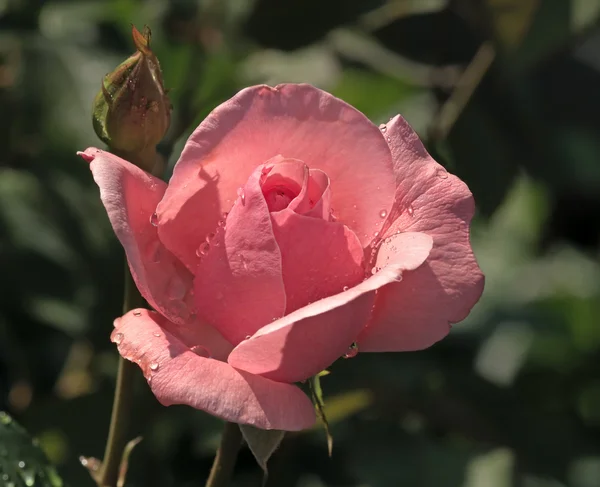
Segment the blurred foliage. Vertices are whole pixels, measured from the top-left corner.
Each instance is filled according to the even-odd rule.
[[[600,127],[600,0],[85,0],[0,0],[0,315],[0,409],[6,409],[39,438],[41,446],[71,486],[93,485],[78,455],[101,457],[107,430],[118,356],[108,337],[121,305],[121,254],[85,163],[74,152],[98,144],[91,123],[91,104],[103,76],[133,51],[129,41],[130,23],[153,26],[153,40],[175,108],[173,127],[162,150],[173,164],[187,134],[212,108],[242,87],[252,83],[309,82],[330,91],[362,110],[377,124],[401,112],[419,132],[436,158],[468,183],[479,206],[471,240],[487,279],[485,295],[465,323],[455,326],[449,337],[423,353],[363,355],[334,364],[322,382],[335,447],[330,460],[322,429],[287,436],[269,463],[269,486],[330,487],[600,487]],[[161,408],[139,376],[132,438],[140,433],[145,439],[131,455],[129,486],[197,486],[206,478],[220,431],[220,421],[185,407]],[[234,483],[239,487],[261,484],[262,472],[247,449],[242,452]]]
[[[57,474],[53,466],[49,465],[49,461],[40,448],[38,442],[27,435],[24,429],[20,426],[6,413],[0,411],[0,481],[4,487],[63,487],[63,482]]]

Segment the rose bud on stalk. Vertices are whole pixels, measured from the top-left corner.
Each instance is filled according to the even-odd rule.
[[[151,32],[146,26],[141,34],[134,25],[131,36],[138,51],[120,64],[113,72],[106,75],[102,82],[102,86],[94,101],[93,112],[93,123],[96,134],[114,152],[148,172],[152,172],[156,159],[156,146],[164,136],[170,124],[171,111],[172,107],[163,85],[162,75],[158,59],[149,47]]]

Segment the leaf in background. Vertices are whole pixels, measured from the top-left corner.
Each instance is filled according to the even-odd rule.
[[[514,49],[518,47],[527,33],[541,0],[487,0],[488,5],[495,33],[499,41],[506,47],[510,49]]]
[[[285,435],[285,431],[275,430],[263,430],[247,425],[240,424],[239,426],[245,441],[264,473],[264,479],[263,484],[265,483],[268,475],[267,462],[282,441]]]
[[[0,478],[4,487],[63,487],[64,484],[54,468],[49,462],[46,456],[36,443],[22,427],[17,424],[8,414],[0,411]]]

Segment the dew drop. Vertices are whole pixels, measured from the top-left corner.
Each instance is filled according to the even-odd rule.
[[[413,209],[412,205],[409,205],[407,209],[408,214],[412,217],[413,215],[414,217],[414,207]]]
[[[137,311],[133,312],[133,315],[137,317],[141,316],[142,312],[141,314],[141,311]]]
[[[446,179],[448,178],[448,174],[446,170],[443,168],[440,169],[439,168],[436,174],[441,179]]]
[[[251,338],[251,335],[246,335],[245,338],[245,340],[247,340]]]
[[[227,219],[228,215],[227,211],[226,213],[225,211],[222,215],[222,217],[225,221]]]
[[[167,294],[171,300],[180,300],[184,298],[186,291],[186,287],[182,280],[177,277],[173,277],[169,282],[167,290]]]
[[[216,234],[212,232],[208,234],[205,239],[207,243],[211,243],[209,242],[214,238]]]
[[[212,356],[211,355],[208,349],[200,345],[194,345],[189,349],[197,355],[205,358],[209,358]]]
[[[391,137],[387,136],[386,139],[387,142],[391,142]]]
[[[118,345],[122,342],[124,337],[123,333],[116,333],[114,336],[112,341]]]
[[[343,358],[347,359],[356,357],[358,353],[358,345],[355,341],[348,349],[348,350],[343,356]]]
[[[21,478],[22,476],[24,482],[27,487],[32,487],[35,483],[35,472],[27,470],[28,471],[22,471],[21,474]]]
[[[344,286],[343,289],[343,291],[346,291],[350,288],[348,286]]]
[[[219,228],[220,227],[223,227],[225,225],[225,221],[223,220],[219,220],[217,224]]]
[[[237,196],[240,198],[242,205],[245,205],[245,193],[243,188],[241,187],[240,186],[237,190]]]
[[[206,241],[202,243],[199,246],[196,251],[196,256],[200,258],[206,255],[208,252],[210,248],[210,244]]]
[[[387,129],[387,128],[386,124],[381,124],[380,123],[379,128],[382,133],[386,133]]]
[[[162,335],[159,333],[154,333],[153,336],[155,337],[159,337]]]
[[[152,226],[157,227],[158,225],[158,217],[156,212],[152,214],[150,218],[150,222]]]
[[[379,214],[379,215],[381,218],[385,218],[387,215],[387,211],[385,210],[381,210]]]
[[[151,371],[157,371],[159,368],[159,364],[156,362],[152,362],[149,366],[149,367]]]
[[[375,231],[373,235],[375,236],[373,237],[378,237],[380,233],[379,231]]]
[[[381,269],[375,266],[371,270],[371,274],[373,275],[377,273],[377,272]]]

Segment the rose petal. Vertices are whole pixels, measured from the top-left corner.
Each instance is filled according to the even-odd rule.
[[[309,176],[307,184],[300,195],[290,204],[289,208],[300,214],[311,217],[323,219],[329,221],[331,214],[331,199],[330,182],[328,177],[324,172],[317,169],[310,169]]]
[[[278,381],[291,382],[305,380],[321,371],[346,352],[368,320],[375,298],[375,291],[402,278],[404,271],[411,271],[417,268],[426,260],[432,245],[432,238],[424,234],[405,234],[403,245],[406,251],[373,276],[347,291],[321,300],[304,307],[260,329],[254,336],[242,342],[231,352],[228,361],[234,367]]]
[[[387,124],[386,131],[394,159],[397,184],[396,203],[386,235],[392,235],[396,232],[415,231],[427,233],[433,238],[434,246],[426,263],[414,272],[408,273],[400,283],[393,283],[380,290],[377,297],[373,319],[359,339],[360,349],[364,351],[406,351],[426,348],[442,338],[449,332],[450,324],[463,320],[482,294],[484,283],[484,277],[474,257],[469,240],[469,224],[474,212],[474,203],[471,193],[462,181],[448,172],[431,158],[417,136],[404,119],[398,116]]]
[[[89,162],[93,177],[100,189],[100,195],[114,230],[126,252],[132,275],[141,294],[149,303],[172,321],[182,324],[188,322],[195,306],[189,294],[192,284],[192,276],[173,254],[169,252],[159,240],[156,227],[151,224],[152,216],[166,189],[165,183],[130,163],[110,153],[92,147],[79,154]]]
[[[263,196],[259,182],[263,168],[259,166],[250,177],[235,205],[227,218],[225,231],[219,231],[211,242],[209,250],[199,263],[194,283],[196,302],[199,316],[219,330],[228,341],[236,344],[266,324],[282,316],[286,307],[286,297],[282,274],[281,254],[273,233],[269,210]]]
[[[216,226],[223,212],[227,212],[236,197],[236,192],[256,167],[278,154],[304,161],[309,167],[323,170],[332,180],[332,204],[336,218],[354,230],[364,247],[371,241],[381,222],[380,212],[391,210],[395,188],[390,151],[382,134],[363,114],[335,97],[309,85],[289,85],[275,87],[258,86],[245,89],[213,111],[192,134],[176,166],[165,197],[158,206],[159,232],[165,245],[191,269],[195,268],[195,248]]]
[[[286,314],[312,302],[342,291],[344,287],[353,287],[364,279],[363,257],[364,253],[361,245],[355,234],[345,226],[337,222],[330,222],[297,214],[289,209],[271,214],[274,235],[281,253],[282,271],[287,301]]]
[[[259,428],[295,431],[310,427],[315,422],[314,408],[308,397],[297,386],[276,382],[238,370],[226,363],[196,354],[168,331],[171,326],[161,315],[143,310],[134,310],[116,321],[111,339],[118,345],[119,354],[140,366],[154,394],[163,405],[185,404],[203,410],[228,421],[252,425]]]
[[[285,159],[270,168],[267,163],[263,171],[268,170],[268,174],[263,174],[261,185],[262,191],[268,206],[270,212],[279,211],[286,208],[304,192],[309,178],[309,169],[303,162],[296,159]]]

